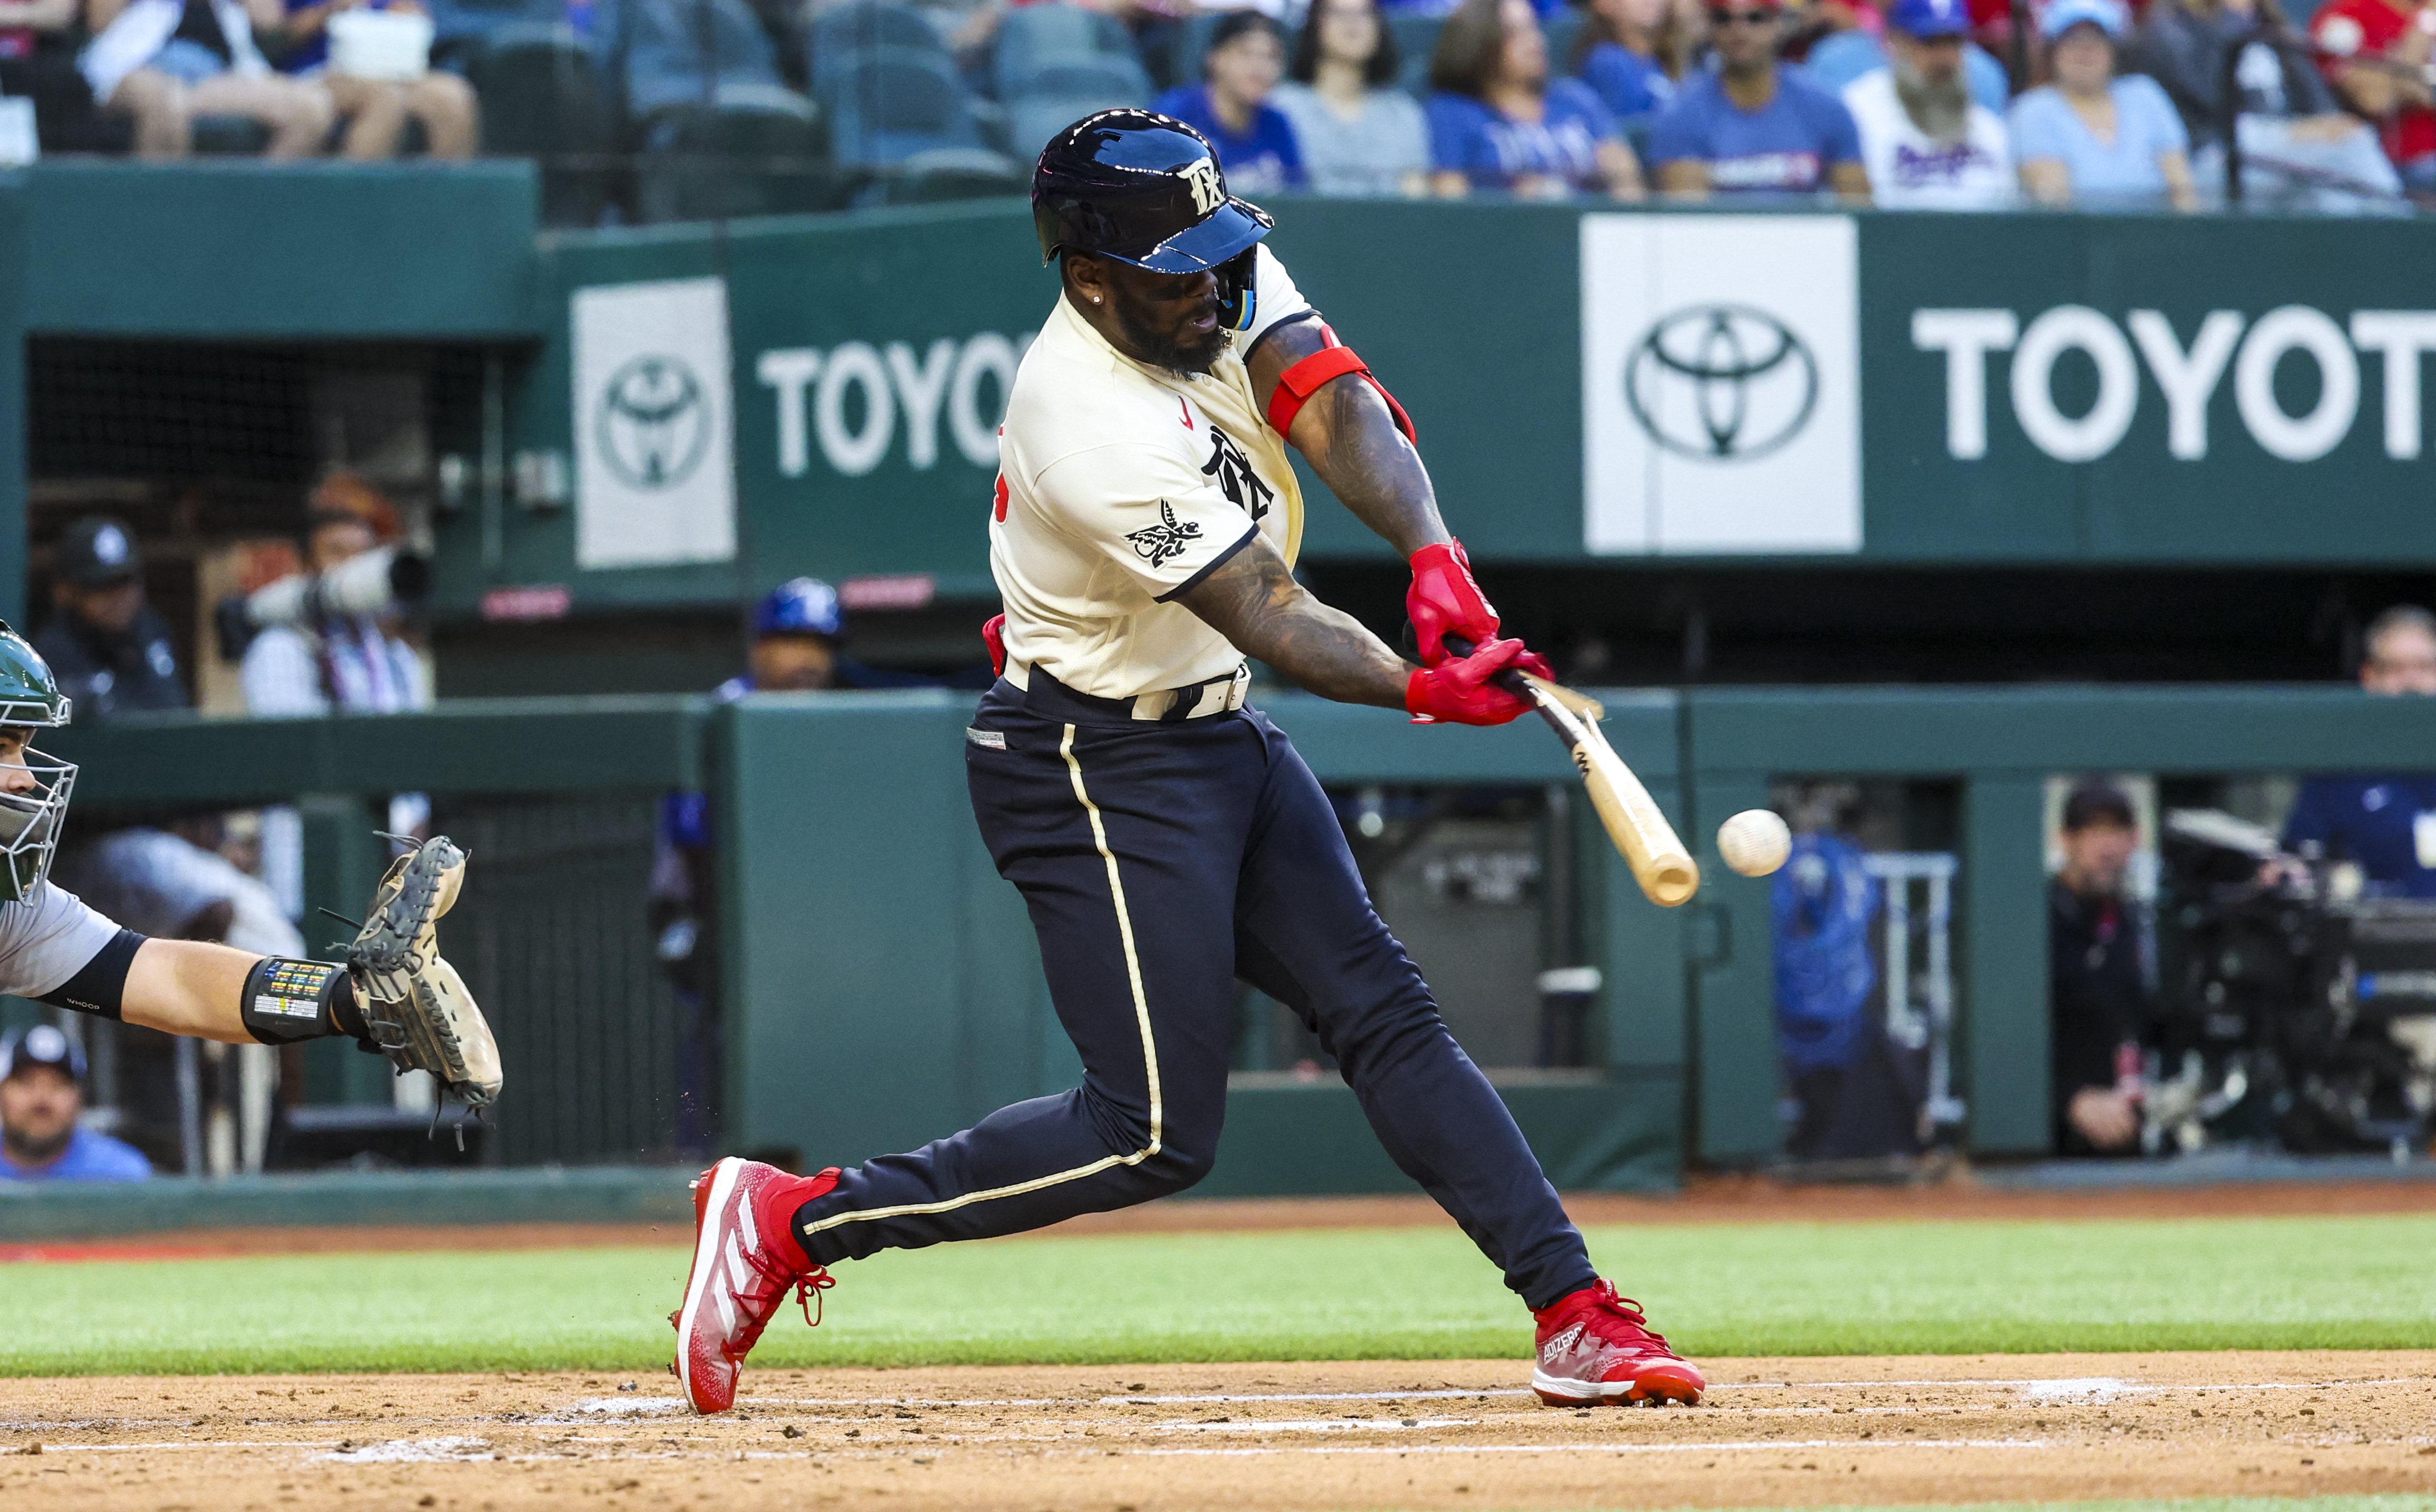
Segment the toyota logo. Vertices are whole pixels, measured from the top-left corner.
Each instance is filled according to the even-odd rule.
[[[599,452],[612,473],[632,488],[654,490],[673,487],[690,476],[704,457],[709,438],[709,420],[702,385],[688,365],[674,356],[646,354],[620,366],[604,386],[599,405]]]
[[[1662,318],[1642,338],[1626,359],[1623,380],[1626,400],[1636,420],[1658,444],[1680,455],[1714,461],[1750,461],[1775,452],[1801,432],[1819,395],[1818,361],[1795,333],[1773,315],[1748,305],[1715,304],[1687,307]]]

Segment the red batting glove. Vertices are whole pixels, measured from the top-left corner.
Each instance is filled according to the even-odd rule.
[[[1002,675],[1007,661],[1003,638],[1003,631],[1006,616],[1001,613],[986,621],[982,628],[981,634],[988,652],[994,675]]]
[[[1416,631],[1420,660],[1425,667],[1436,667],[1452,655],[1443,639],[1450,632],[1480,647],[1496,639],[1501,626],[1500,617],[1480,591],[1459,540],[1446,544],[1427,546],[1410,558],[1414,578],[1407,595],[1408,616]]]
[[[1552,677],[1552,670],[1542,658],[1526,651],[1520,639],[1491,640],[1480,644],[1469,657],[1447,659],[1435,668],[1417,669],[1408,680],[1406,705],[1415,722],[1449,721],[1475,725],[1501,725],[1530,710],[1533,704],[1489,680],[1511,666],[1542,677]]]

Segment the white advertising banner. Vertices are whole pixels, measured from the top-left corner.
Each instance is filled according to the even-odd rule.
[[[1862,547],[1856,226],[1850,217],[1828,215],[1743,216],[1590,215],[1581,219],[1585,544],[1595,554],[1744,554],[1852,552]]]
[[[577,563],[585,569],[651,566],[731,560],[737,548],[726,289],[722,279],[703,278],[585,287],[571,295],[572,399],[577,461]]]

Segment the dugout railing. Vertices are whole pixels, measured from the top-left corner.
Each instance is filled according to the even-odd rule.
[[[513,1082],[496,1118],[498,1161],[649,1162],[667,1156],[673,1028],[643,920],[648,812],[662,792],[700,785],[720,811],[721,960],[727,1030],[726,1142],[847,1161],[937,1136],[1008,1101],[1069,1086],[1079,1069],[1053,1019],[1021,900],[995,875],[973,829],[961,765],[969,694],[915,692],[764,696],[723,706],[697,698],[475,701],[387,719],[259,721],[144,721],[64,732],[60,751],[85,765],[77,801],[96,807],[304,803],[311,902],[352,912],[380,862],[374,795],[423,790],[474,846],[476,886],[447,927],[451,950],[497,1017]],[[1704,864],[1702,895],[1682,911],[1652,908],[1593,829],[1573,846],[1586,922],[1579,965],[1597,970],[1585,1066],[1567,1075],[1495,1074],[1560,1186],[1664,1186],[1691,1160],[1731,1166],[1770,1160],[1782,1143],[1767,883],[1731,875],[1714,856],[1713,826],[1789,774],[1933,778],[1959,791],[1959,863],[1952,893],[1953,1092],[1967,1108],[1962,1148],[1986,1157],[2043,1155],[2048,1142],[2044,803],[2051,779],[2094,771],[2188,777],[2436,766],[2436,700],[2374,699],[2343,686],[2146,686],[1604,689],[1611,740],[1681,825]],[[1566,785],[1575,779],[1560,747],[1534,724],[1484,732],[1411,726],[1376,712],[1276,691],[1260,698],[1327,784]],[[1234,1089],[1213,1193],[1359,1191],[1402,1187],[1336,1078],[1261,1078]],[[379,1097],[379,1063],[338,1051],[344,1098]]]

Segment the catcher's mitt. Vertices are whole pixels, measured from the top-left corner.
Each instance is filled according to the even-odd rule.
[[[435,921],[454,904],[461,885],[467,856],[446,837],[439,835],[394,860],[375,889],[369,913],[348,953],[348,965],[362,994],[364,1017],[379,1048],[398,1069],[428,1070],[450,1094],[470,1106],[480,1107],[496,1099],[503,1078],[493,1032],[457,972],[437,951]]]

